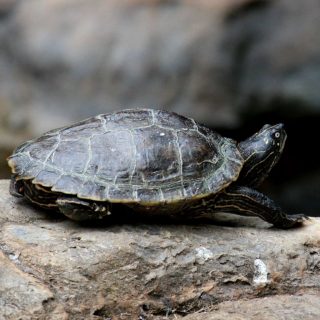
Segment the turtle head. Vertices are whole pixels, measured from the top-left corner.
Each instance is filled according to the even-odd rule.
[[[280,124],[272,125],[266,124],[257,133],[245,140],[239,143],[238,148],[243,157],[245,162],[239,177],[238,182],[243,185],[254,187],[258,186],[267,176],[279,159],[283,151],[287,135],[284,129],[284,125]]]

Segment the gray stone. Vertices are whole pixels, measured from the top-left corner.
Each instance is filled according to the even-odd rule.
[[[1,276],[8,273],[9,277],[0,276],[0,283],[4,283],[6,294],[0,294],[1,313],[4,319],[22,319],[26,315],[32,319],[124,319],[160,319],[167,315],[172,318],[218,307],[227,314],[231,313],[227,300],[237,300],[245,306],[247,302],[241,300],[264,301],[262,296],[275,295],[314,295],[319,293],[320,273],[320,219],[312,219],[301,228],[290,230],[276,230],[258,219],[221,215],[213,223],[208,221],[196,221],[186,224],[139,224],[89,225],[77,224],[51,212],[39,211],[8,194],[9,181],[3,179],[0,183],[0,220]],[[263,312],[264,306],[255,305],[256,312]],[[314,312],[315,306],[310,297],[309,304]],[[284,319],[280,313],[278,318],[271,319]]]

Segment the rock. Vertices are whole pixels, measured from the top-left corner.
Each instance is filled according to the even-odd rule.
[[[314,320],[318,318],[320,313],[320,300],[319,295],[312,295],[306,294],[304,295],[281,295],[259,298],[260,299],[242,300],[229,302],[225,302],[218,304],[213,312],[208,312],[198,313],[185,317],[184,320],[218,320],[222,319],[243,320],[253,319],[266,320],[274,320],[283,319],[298,320],[302,319],[307,320]],[[260,306],[257,308],[252,306]]]
[[[0,44],[0,72],[6,76],[0,78],[0,108],[10,110],[7,119],[10,127],[26,127],[31,135],[95,114],[122,108],[150,106],[167,108],[193,117],[210,125],[226,127],[239,126],[242,113],[246,117],[267,112],[285,116],[319,114],[320,96],[318,90],[320,64],[318,60],[320,49],[317,32],[319,25],[317,0],[311,0],[305,3],[297,0],[265,1],[242,0],[212,1],[196,1],[134,0],[120,1],[48,0],[45,4],[38,0],[23,1],[3,0],[0,4]]]
[[[304,2],[297,0],[283,0],[279,1],[252,1],[242,6],[238,10],[231,13],[226,30],[224,41],[226,48],[234,53],[233,67],[234,89],[237,95],[237,104],[240,105],[246,117],[255,117],[259,114],[272,112],[274,117],[292,118],[297,116],[320,115],[320,94],[319,90],[320,76],[320,64],[318,58],[320,54],[320,44],[317,31],[320,27],[320,22],[318,18],[319,2],[315,0]]]
[[[148,106],[167,108],[194,117],[212,124],[225,123],[232,124],[236,119],[233,114],[231,101],[233,97],[226,91],[224,53],[220,52],[219,45],[223,31],[223,17],[234,7],[246,1],[227,0],[222,3],[218,1],[177,1],[173,3],[161,0],[143,1],[145,0],[110,1],[48,0],[45,4],[38,0],[32,0],[27,3],[20,1],[0,29],[0,40],[5,48],[0,53],[0,71],[8,75],[4,80],[0,79],[0,104],[10,107],[10,117],[11,125],[26,126],[33,135],[67,123],[100,113],[105,113],[121,108]],[[207,117],[214,110],[214,117]]]
[[[78,224],[53,213],[37,210],[8,194],[9,181],[3,179],[0,183],[0,233],[1,263],[0,284],[5,283],[6,294],[0,294],[1,315],[7,319],[16,319],[27,315],[31,318],[46,319],[139,319],[163,319],[166,315],[173,318],[215,308],[226,314],[231,313],[230,300],[239,304],[239,317],[248,301],[262,302],[261,307],[256,303],[255,311],[261,313],[273,303],[261,297],[279,295],[279,299],[289,306],[291,300],[299,303],[299,311],[310,306],[310,315],[317,310],[314,300],[320,289],[320,220],[316,219],[306,222],[304,227],[290,230],[276,230],[258,219],[223,215],[212,222],[202,220],[184,224],[163,223],[159,224],[128,223],[108,225],[92,225]],[[282,314],[277,317],[273,312],[273,319],[283,319]],[[276,304],[280,311],[280,301]],[[4,273],[10,276],[3,278]]]
[[[0,252],[0,291],[1,295],[0,302],[0,315],[1,319],[16,319],[22,316],[31,316],[43,311],[43,304],[53,298],[53,294],[47,287],[34,277],[28,274],[26,270],[20,270],[20,266],[16,264],[19,259],[19,253],[17,252],[13,253],[7,252],[7,256],[2,252]],[[24,313],[20,312],[23,310]]]

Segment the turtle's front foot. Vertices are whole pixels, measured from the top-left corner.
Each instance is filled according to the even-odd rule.
[[[286,215],[286,219],[281,220],[281,222],[279,223],[274,223],[274,226],[278,228],[285,229],[291,228],[298,227],[302,225],[304,221],[308,220],[311,218],[303,214],[295,214],[293,215]]]
[[[303,214],[288,215],[268,197],[261,193],[251,188],[244,186],[233,186],[228,188],[220,194],[215,203],[215,210],[224,211],[237,214],[251,216],[257,216],[272,224],[277,228],[286,229],[297,227],[302,225],[303,222],[309,218]]]

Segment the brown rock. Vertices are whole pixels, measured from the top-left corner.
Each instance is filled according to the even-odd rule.
[[[13,253],[9,251],[4,252],[0,251],[0,319],[17,319],[23,315],[26,316],[31,316],[43,312],[43,305],[53,298],[53,295],[46,285],[33,276],[29,274],[27,270],[20,270],[24,267],[19,265],[19,257],[20,253],[17,251]]]
[[[198,313],[182,318],[185,320],[219,320],[223,319],[242,320],[276,320],[280,319],[287,320],[313,320],[318,319],[320,312],[320,295],[314,295],[306,294],[304,295],[280,295],[248,300],[230,301],[218,304],[213,312],[208,312]]]
[[[230,300],[255,299],[264,296],[282,294],[315,294],[319,292],[320,274],[320,222],[314,219],[301,228],[293,230],[277,230],[258,220],[238,217],[218,218],[215,224],[205,221],[182,225],[165,224],[81,225],[49,212],[39,211],[8,195],[8,181],[2,180],[0,184],[0,245],[2,249],[2,266],[6,273],[15,275],[6,280],[5,288],[14,288],[19,281],[19,290],[11,294],[0,295],[1,312],[9,319],[16,319],[27,314],[33,319],[109,319],[139,319],[159,319],[166,315],[174,317],[212,308],[219,303]],[[30,287],[24,285],[29,282],[35,293],[29,296]],[[229,313],[228,305],[220,308]],[[256,312],[265,310],[256,306]],[[16,303],[19,298],[24,303]]]

